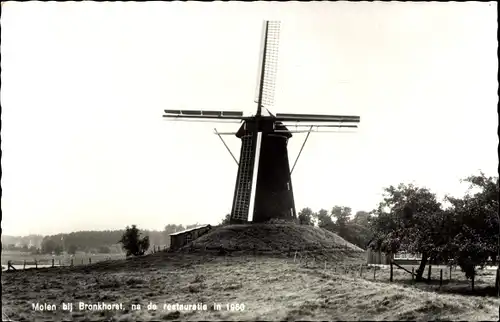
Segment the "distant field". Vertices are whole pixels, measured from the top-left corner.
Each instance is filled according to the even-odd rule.
[[[90,266],[70,268],[51,268],[2,274],[2,298],[3,312],[13,320],[43,321],[68,319],[75,320],[99,320],[112,318],[117,321],[156,320],[337,320],[498,320],[498,308],[500,301],[494,298],[440,293],[422,289],[424,283],[415,288],[403,284],[404,274],[395,273],[395,279],[403,283],[388,283],[388,270],[377,270],[376,281],[372,281],[373,271],[364,265],[363,279],[358,277],[361,262],[346,264],[340,262],[306,259],[298,260],[300,256],[219,256],[203,254],[160,253],[132,259],[102,262]],[[125,309],[117,311],[82,311],[64,312],[59,309],[54,312],[32,311],[31,303],[52,303],[59,305],[63,302],[72,302],[76,304],[79,300],[88,303],[106,302],[123,304]],[[175,304],[200,303],[207,304],[207,311],[163,310],[163,304]],[[234,304],[232,310],[226,310],[227,303],[243,304],[245,308],[238,310]],[[148,302],[158,304],[158,310],[147,310]],[[142,309],[132,310],[131,304],[142,304]],[[213,310],[214,303],[222,304],[221,310]],[[457,270],[457,277],[463,274]]]
[[[122,259],[126,257],[121,254],[90,254],[78,253],[73,256],[69,255],[64,255],[54,256],[46,254],[34,255],[30,253],[26,253],[15,251],[2,251],[1,256],[1,262],[2,266],[6,266],[9,260],[14,265],[23,265],[24,261],[28,263],[32,263],[36,260],[40,265],[47,264],[51,264],[53,258],[56,266],[58,265],[60,260],[62,265],[69,266],[71,262],[71,258],[73,258],[73,265],[81,265],[83,260],[83,264],[89,264],[89,257],[92,262],[96,262],[105,260],[110,258],[113,259]]]

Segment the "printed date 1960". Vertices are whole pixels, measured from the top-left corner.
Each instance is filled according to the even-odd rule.
[[[242,303],[228,303],[224,304],[220,303],[214,303],[214,306],[213,306],[215,310],[219,310],[236,311],[244,311],[245,309],[245,305]]]
[[[245,309],[245,305],[242,303],[227,303],[226,305],[226,309],[229,311],[244,311]]]

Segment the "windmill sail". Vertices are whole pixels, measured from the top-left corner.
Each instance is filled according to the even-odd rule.
[[[263,136],[262,129],[262,105],[272,105],[274,101],[274,91],[278,57],[279,35],[280,22],[276,21],[264,21],[263,27],[262,42],[258,74],[256,96],[255,101],[257,104],[257,112],[254,120],[247,119],[248,123],[245,123],[240,130],[242,142],[242,148],[240,157],[239,168],[236,184],[233,204],[233,208],[231,214],[233,220],[244,221],[252,221],[254,212],[256,208],[255,205],[258,186],[261,152]]]
[[[277,121],[286,122],[321,122],[330,123],[334,122],[343,123],[360,123],[360,116],[342,115],[331,115],[309,114],[301,114],[281,113],[277,113],[276,116]]]
[[[259,108],[263,105],[266,106],[272,106],[274,103],[274,95],[276,80],[278,57],[278,53],[280,34],[280,21],[264,21],[262,39],[261,53],[260,54],[259,65],[255,98],[255,103],[257,103]]]
[[[164,113],[163,117],[170,118],[190,118],[205,119],[209,118],[216,119],[242,119],[243,115],[243,112],[237,111],[221,111],[199,110],[164,110],[165,114]]]

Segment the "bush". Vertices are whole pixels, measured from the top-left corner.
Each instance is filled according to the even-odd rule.
[[[220,223],[221,226],[229,225],[231,220],[231,214],[226,214],[226,215],[222,221]]]
[[[149,241],[149,237],[147,236],[140,238],[139,230],[136,225],[132,225],[132,227],[127,227],[119,242],[122,244],[122,248],[126,251],[126,257],[133,256],[139,256],[144,254],[148,250],[150,242]]]

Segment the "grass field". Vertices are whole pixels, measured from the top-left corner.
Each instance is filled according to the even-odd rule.
[[[87,320],[140,321],[149,320],[435,320],[497,320],[500,301],[496,297],[485,296],[494,285],[494,271],[480,271],[476,283],[476,295],[470,295],[470,283],[461,271],[454,271],[452,279],[439,288],[439,268],[434,267],[432,273],[437,282],[412,284],[410,274],[394,268],[394,282],[389,282],[389,269],[377,269],[373,280],[374,267],[367,267],[365,252],[334,234],[318,228],[283,224],[223,226],[201,237],[177,252],[161,252],[136,258],[100,261],[90,265],[33,269],[2,273],[2,312],[14,321]],[[79,302],[86,304],[121,304],[118,310],[79,310]],[[42,311],[32,306],[38,304],[55,305],[55,311]],[[186,308],[165,305],[201,304],[200,308]],[[63,311],[62,303],[73,303],[73,311]],[[148,308],[148,304],[155,304],[156,308]]]
[[[366,268],[364,279],[359,277],[359,262],[353,261],[345,265],[333,262],[324,262],[308,260],[294,261],[294,257],[240,256],[218,256],[198,254],[160,253],[132,259],[103,262],[84,267],[64,268],[52,268],[2,273],[2,300],[3,312],[13,320],[45,321],[66,319],[79,320],[88,319],[93,320],[109,318],[120,321],[153,320],[309,320],[431,320],[435,319],[458,320],[498,320],[498,307],[500,303],[496,298],[437,293],[420,288],[397,283],[388,283],[383,278],[389,274],[384,270],[377,271],[378,280],[372,281],[371,269]],[[62,302],[79,302],[96,303],[102,301],[110,303],[123,303],[123,311],[81,311],[65,312],[59,308]],[[202,303],[207,305],[207,311],[163,310],[164,303]],[[56,304],[57,308],[54,312],[40,312],[32,309],[32,303]],[[227,310],[226,304],[244,304],[243,311]],[[158,305],[158,310],[147,310],[149,301]],[[142,309],[132,310],[131,304],[140,304]],[[213,310],[214,303],[222,304],[221,310]]]

